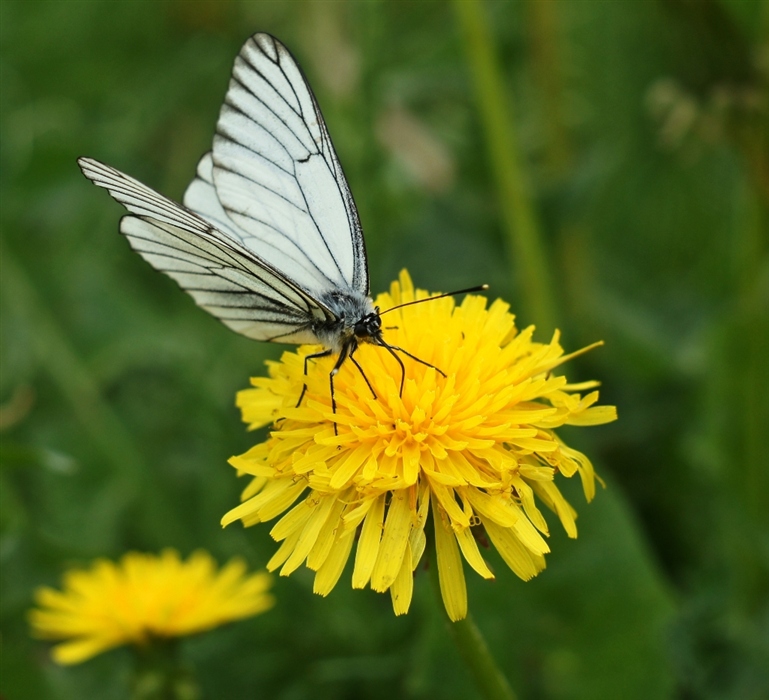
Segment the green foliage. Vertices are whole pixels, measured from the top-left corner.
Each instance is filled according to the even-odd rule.
[[[511,250],[496,181],[462,32],[450,4],[406,2],[253,3],[244,1],[72,2],[0,2],[2,265],[0,540],[3,697],[16,699],[127,698],[130,654],[120,649],[68,670],[53,666],[42,643],[29,638],[25,615],[36,585],[56,585],[64,567],[128,550],[208,549],[222,562],[236,553],[261,568],[275,549],[266,528],[220,530],[219,518],[237,502],[240,484],[226,461],[260,437],[245,432],[233,403],[234,393],[281,351],[231,334],[132,252],[116,231],[121,209],[81,177],[74,158],[87,154],[114,165],[178,201],[210,141],[232,60],[248,34],[269,30],[294,50],[314,86],[358,203],[367,238],[374,293],[407,266],[419,286],[443,291],[488,281],[528,324],[525,276]],[[580,538],[571,542],[554,527],[548,567],[536,580],[523,584],[491,553],[498,580],[484,583],[468,571],[470,608],[520,698],[761,698],[769,693],[769,555],[769,384],[767,3],[745,0],[581,2],[486,2],[508,106],[514,104],[519,164],[528,182],[566,348],[604,339],[607,345],[574,363],[579,379],[601,378],[603,400],[620,408],[617,424],[567,434],[569,442],[591,454],[608,485],[588,507],[577,490],[566,490],[580,513]],[[184,660],[196,670],[205,698],[466,698],[476,693],[448,637],[425,571],[418,572],[412,612],[394,619],[387,596],[350,590],[346,575],[327,600],[313,595],[310,575],[302,572],[276,582],[277,607],[266,615],[183,642]]]

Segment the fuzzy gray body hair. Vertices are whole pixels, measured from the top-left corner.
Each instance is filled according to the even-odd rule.
[[[375,312],[374,304],[370,297],[360,292],[352,290],[336,290],[326,293],[319,299],[325,306],[337,316],[337,320],[332,322],[325,321],[313,324],[312,331],[323,346],[335,352],[340,352],[345,344],[355,335],[354,331],[356,323],[366,316]],[[368,338],[357,338],[362,342],[366,342]]]

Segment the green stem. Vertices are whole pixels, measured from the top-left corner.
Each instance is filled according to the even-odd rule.
[[[192,672],[181,665],[178,656],[178,640],[156,638],[141,647],[134,647],[135,666],[132,679],[131,700],[199,700],[201,696],[200,689]]]
[[[516,696],[512,690],[507,679],[497,664],[480,630],[469,613],[464,620],[452,622],[446,613],[441,594],[437,559],[434,547],[430,547],[430,575],[436,597],[445,618],[448,630],[462,658],[475,681],[482,696],[488,700],[516,700]]]
[[[471,72],[488,151],[498,192],[511,255],[514,259],[514,267],[520,278],[527,315],[545,332],[551,332],[556,326],[555,300],[538,219],[532,201],[518,142],[515,122],[508,87],[502,76],[493,41],[481,0],[455,0],[454,5]]]
[[[557,0],[527,0],[526,5],[528,22],[531,36],[530,43],[531,62],[538,92],[542,103],[541,111],[547,137],[545,155],[551,173],[556,176],[563,176],[572,159],[571,146],[563,115],[562,102],[562,82],[559,55],[558,10]]]

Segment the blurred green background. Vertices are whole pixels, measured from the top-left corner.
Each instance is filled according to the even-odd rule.
[[[245,38],[258,30],[274,33],[295,52],[315,89],[357,201],[366,234],[373,292],[382,291],[405,265],[422,288],[447,290],[484,282],[512,304],[522,326],[536,321],[543,340],[557,323],[570,350],[603,338],[607,345],[570,364],[569,377],[602,380],[602,401],[619,407],[617,424],[565,432],[566,440],[592,456],[608,487],[587,507],[576,483],[563,487],[579,513],[580,539],[571,542],[554,526],[548,567],[537,579],[523,584],[490,552],[498,579],[489,584],[468,571],[470,607],[521,698],[769,698],[769,140],[769,4],[760,0],[517,1],[480,4],[490,37],[473,32],[472,7],[441,2],[1,1],[0,8],[2,119],[2,323],[1,438],[2,694],[7,699],[127,698],[130,654],[119,649],[73,669],[53,666],[43,643],[29,639],[25,615],[36,585],[58,585],[63,568],[131,550],[208,548],[221,563],[237,553],[260,569],[275,548],[266,528],[220,530],[219,519],[237,500],[242,485],[225,461],[261,437],[244,432],[233,397],[282,348],[249,341],[228,331],[131,251],[116,229],[123,210],[83,178],[74,161],[80,155],[99,157],[178,201],[210,142],[233,60]],[[395,619],[388,596],[350,589],[348,572],[327,600],[313,595],[310,571],[276,581],[277,607],[266,615],[185,641],[183,651],[209,698],[477,698],[450,640],[424,571],[419,572],[411,613]],[[486,50],[497,57],[501,80],[483,83]],[[488,116],[496,95],[503,121]],[[521,254],[522,234],[535,248]]]

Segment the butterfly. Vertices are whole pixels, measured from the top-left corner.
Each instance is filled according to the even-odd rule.
[[[329,375],[332,409],[336,413],[333,379],[348,358],[359,369],[375,399],[376,394],[354,354],[361,343],[371,343],[387,350],[400,364],[402,393],[406,370],[397,352],[434,367],[384,339],[380,309],[371,301],[365,244],[357,209],[316,99],[299,66],[286,47],[269,34],[259,33],[248,39],[235,60],[230,83],[218,118],[212,149],[202,157],[180,205],[112,167],[85,156],[77,160],[84,175],[130,211],[121,219],[120,228],[134,250],[156,269],[170,276],[203,308],[233,330],[257,341],[323,345],[323,349],[304,358],[305,377],[309,360],[337,354],[337,359]],[[307,388],[305,383],[299,398],[299,406]]]

